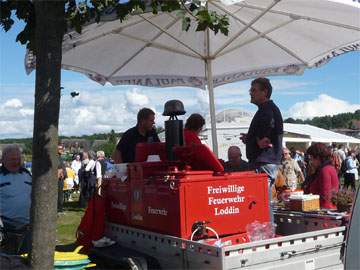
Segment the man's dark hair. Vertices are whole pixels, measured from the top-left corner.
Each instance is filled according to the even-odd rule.
[[[189,118],[187,120],[185,126],[185,128],[196,131],[203,127],[205,124],[205,120],[200,114],[194,113],[195,114],[191,114]]]
[[[144,108],[140,109],[140,110],[137,115],[137,120],[138,124],[141,120],[145,120],[148,119],[151,115],[155,115],[155,112],[152,110],[148,108]]]
[[[272,86],[269,79],[261,77],[255,79],[251,82],[251,86],[255,86],[253,85],[258,84],[261,86],[262,90],[267,90],[267,98],[270,98],[272,93]]]

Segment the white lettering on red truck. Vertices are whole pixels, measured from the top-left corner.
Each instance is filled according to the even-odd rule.
[[[224,208],[214,208],[215,214],[215,216],[224,215],[238,214],[240,211],[238,207],[230,206],[230,207],[228,206]]]
[[[207,194],[211,196],[208,197],[208,206],[214,206],[214,212],[215,216],[224,215],[229,215],[238,214],[240,211],[239,207],[234,206],[233,204],[245,203],[245,196],[241,196],[239,195],[245,191],[245,187],[242,185],[235,185],[218,186],[207,186]],[[226,197],[214,197],[219,194],[219,195],[234,194],[235,192],[236,196]]]
[[[111,204],[111,208],[118,209],[124,211],[127,209],[127,205],[124,204],[120,202],[118,203],[112,201]]]
[[[168,212],[166,209],[161,209],[153,208],[150,206],[148,206],[148,214],[159,215],[167,216]]]

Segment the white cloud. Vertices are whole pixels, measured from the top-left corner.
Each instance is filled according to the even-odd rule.
[[[109,132],[112,128],[117,132],[124,131],[136,124],[136,115],[139,108],[146,106],[156,111],[156,125],[162,126],[168,118],[161,115],[166,101],[173,99],[178,99],[183,101],[187,114],[178,118],[185,120],[192,113],[200,113],[208,119],[209,113],[209,106],[208,91],[185,87],[167,88],[125,87],[101,86],[79,81],[79,84],[67,82],[61,96],[60,116],[59,123],[60,135],[80,135]],[[0,138],[32,137],[34,103],[33,96],[24,95],[20,90],[18,94],[8,95],[4,98],[0,107]],[[333,114],[358,109],[360,105],[353,105],[322,94],[320,97],[314,100],[295,104],[289,111],[289,116],[306,118],[315,115]],[[240,108],[250,104],[248,90],[249,82],[242,82],[235,84],[230,84],[215,89],[215,102],[217,111],[228,108]],[[70,97],[70,90],[81,94],[74,98]],[[292,87],[294,84],[284,84],[278,88]]]
[[[136,88],[131,91],[129,91],[125,94],[126,106],[129,110],[133,112],[137,112],[140,108],[147,106],[148,106],[149,102],[149,98],[145,94],[139,93],[137,89]]]
[[[4,105],[5,108],[19,108],[23,107],[23,103],[18,99],[14,98],[13,99],[7,100]]]
[[[23,108],[19,110],[19,112],[22,117],[33,116],[34,114],[34,110],[31,108],[32,109],[28,108]]]
[[[195,107],[194,105],[195,112],[194,110],[193,112],[199,113],[205,116],[209,114],[209,96],[207,91],[198,91],[196,94],[196,99],[195,97],[196,103]]]
[[[312,118],[316,116],[335,115],[340,113],[353,112],[356,110],[360,109],[360,104],[352,104],[346,101],[334,98],[330,96],[325,94],[320,94],[316,99],[308,101],[295,103],[290,109],[288,113],[289,117],[296,118],[305,119]]]

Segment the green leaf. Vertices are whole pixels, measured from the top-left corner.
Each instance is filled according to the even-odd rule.
[[[198,23],[196,30],[197,31],[204,31],[208,26],[208,24],[203,22],[204,23]]]
[[[208,11],[206,10],[202,10],[198,12],[196,16],[200,21],[210,21],[210,16]]]
[[[187,31],[188,31],[190,27],[191,19],[188,17],[184,17],[182,21],[182,30]]]
[[[179,17],[184,17],[186,13],[184,10],[178,10],[176,14],[178,18]]]

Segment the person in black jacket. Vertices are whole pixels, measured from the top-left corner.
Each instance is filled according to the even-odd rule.
[[[134,127],[127,130],[123,135],[121,139],[117,145],[112,155],[112,157],[115,163],[126,163],[135,161],[135,157],[136,147],[137,143],[149,143],[160,142],[160,141],[155,129],[155,112],[148,108],[142,108],[137,115],[137,123]]]
[[[283,125],[283,121],[281,113],[279,109],[270,98],[272,93],[272,86],[268,78],[257,78],[251,82],[250,95],[252,103],[258,106],[258,109],[252,120],[247,134],[241,134],[241,139],[244,144],[246,144],[246,155],[249,161],[249,165],[251,169],[254,169],[258,172],[263,172],[268,175],[269,191],[269,199],[270,197],[271,187],[275,180],[278,168],[281,162],[282,154]],[[271,203],[270,205],[270,218],[272,219]]]

